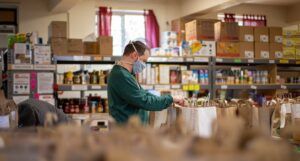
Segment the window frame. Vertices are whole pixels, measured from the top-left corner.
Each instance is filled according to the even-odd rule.
[[[125,16],[128,15],[135,15],[144,16],[145,11],[143,10],[128,10],[116,9],[112,9],[111,12],[112,12],[112,16],[116,15],[121,17],[121,21],[122,31],[121,29],[122,44],[121,44],[123,48],[126,44],[128,43],[126,42],[125,41],[125,33],[126,35],[125,26]],[[98,23],[99,19],[99,9],[96,10],[95,23],[95,34],[97,38],[99,35]],[[145,20],[144,18],[144,22],[145,24]],[[144,36],[146,36],[145,34]]]

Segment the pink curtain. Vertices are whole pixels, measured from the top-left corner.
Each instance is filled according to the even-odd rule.
[[[111,8],[105,7],[99,7],[99,21],[98,26],[99,32],[98,30],[99,36],[110,36],[111,34],[111,23],[112,15]]]
[[[145,18],[145,24],[146,38],[146,42],[149,42],[149,44],[148,44],[150,48],[154,48],[159,47],[159,37],[160,33],[159,30],[159,26],[155,15],[153,11],[154,10],[148,10],[144,12]]]

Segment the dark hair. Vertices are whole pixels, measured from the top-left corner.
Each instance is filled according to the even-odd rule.
[[[145,54],[143,53],[147,50],[150,50],[148,46],[142,42],[140,41],[132,41],[130,42],[126,45],[126,46],[124,50],[123,56],[127,56],[132,53],[135,52],[135,48],[137,51],[139,56],[141,56]]]

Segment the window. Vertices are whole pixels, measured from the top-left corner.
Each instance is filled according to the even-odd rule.
[[[120,56],[123,54],[123,50],[126,44],[131,40],[137,40],[144,41],[145,39],[145,26],[144,11],[142,10],[112,10],[111,34],[113,37],[113,55],[116,56]],[[98,27],[97,23],[98,19],[98,14],[96,17],[96,35],[98,35]]]

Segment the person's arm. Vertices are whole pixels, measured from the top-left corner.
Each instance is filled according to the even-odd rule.
[[[118,91],[119,96],[130,104],[149,111],[159,111],[167,108],[172,104],[173,100],[172,96],[168,95],[164,96],[156,96],[142,89],[140,89],[134,78],[129,76],[120,75],[121,78],[119,80],[114,83],[113,90]]]

